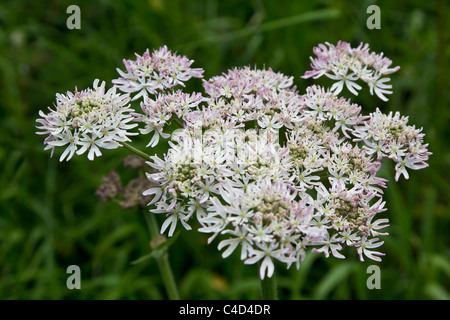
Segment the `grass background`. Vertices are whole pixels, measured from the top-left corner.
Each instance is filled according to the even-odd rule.
[[[119,162],[126,150],[105,151],[104,156],[91,163],[86,157],[75,157],[68,163],[60,163],[43,151],[42,137],[35,135],[35,120],[39,112],[54,103],[56,93],[91,86],[95,77],[109,82],[118,76],[116,67],[122,68],[122,59],[167,44],[169,48],[196,60],[194,67],[203,67],[207,78],[225,71],[230,67],[247,65],[270,68],[293,76],[301,92],[314,82],[299,78],[308,68],[313,46],[326,41],[332,43],[342,40],[358,45],[361,41],[369,43],[373,51],[382,52],[402,68],[391,77],[395,92],[387,103],[369,95],[367,87],[353,100],[363,106],[363,112],[368,113],[379,107],[383,112],[398,111],[410,117],[410,123],[423,128],[431,150],[430,167],[410,174],[410,180],[393,183],[393,165],[381,172],[390,181],[385,196],[391,225],[383,247],[386,254],[382,263],[360,262],[353,252],[346,260],[326,259],[317,254],[309,254],[299,270],[277,265],[279,291],[281,299],[450,299],[449,182],[449,61],[448,6],[445,1],[353,1],[349,0],[293,1],[184,0],[114,1],[46,1],[1,0],[0,8],[0,299],[165,299],[166,295],[154,260],[131,264],[135,260],[149,253],[149,238],[143,214],[140,210],[122,210],[115,203],[100,203],[94,193],[102,178],[114,168],[129,176]],[[184,230],[170,249],[170,258],[182,299],[259,299],[259,285],[256,266],[244,266],[236,254],[223,260],[214,245],[207,246],[205,236]],[[367,266],[378,264],[381,270],[381,290],[370,290],[366,288]],[[366,27],[367,7],[376,3],[381,9],[381,30],[370,30]],[[76,3],[81,9],[81,30],[68,30],[66,7]],[[81,266],[81,290],[68,290],[66,268],[73,264]],[[199,90],[202,82],[193,80],[191,88]],[[315,83],[329,85],[324,78]]]

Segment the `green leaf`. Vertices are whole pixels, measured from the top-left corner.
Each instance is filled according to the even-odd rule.
[[[153,257],[155,257],[155,253],[153,249],[152,252],[137,259],[131,262],[130,264],[135,265],[147,260]]]
[[[450,279],[450,264],[449,260],[445,256],[436,254],[437,255],[433,255],[430,257],[430,261],[433,267],[439,269],[444,272],[449,279]]]
[[[179,232],[176,232],[173,236],[169,238],[165,241],[159,244],[154,250],[157,251],[161,251],[166,249],[172,245],[175,242],[179,235]]]
[[[313,294],[316,299],[322,299],[326,298],[328,294],[347,278],[355,268],[356,264],[354,263],[343,263],[338,265],[331,269],[319,283],[316,287]]]
[[[164,250],[166,250],[175,242],[179,235],[179,232],[176,232],[174,235],[163,242],[156,246],[157,247],[153,249],[152,248],[150,253],[143,256],[131,262],[132,265],[135,265],[147,260],[151,258],[155,258],[161,254]]]
[[[425,291],[428,296],[432,299],[439,300],[450,300],[450,293],[441,285],[437,283],[433,282],[434,283],[430,283],[425,286]]]

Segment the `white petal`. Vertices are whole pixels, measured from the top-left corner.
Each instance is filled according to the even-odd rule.
[[[274,270],[274,265],[272,261],[270,256],[266,256],[263,261],[260,268],[260,275],[261,279],[264,279],[264,277],[267,269],[267,275],[269,278],[272,277]]]

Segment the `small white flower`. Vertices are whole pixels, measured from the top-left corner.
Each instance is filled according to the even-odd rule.
[[[333,84],[330,90],[336,95],[340,93],[345,85],[349,91],[355,95],[359,95],[357,90],[361,90],[363,88],[354,81],[359,80],[358,76],[353,73],[349,75],[342,75],[328,76],[331,78],[338,81]]]
[[[391,80],[389,79],[391,78],[376,78],[368,82],[370,90],[371,96],[374,93],[381,99],[384,101],[388,101],[390,99],[386,98],[385,94],[391,94],[394,92],[389,89],[392,89],[392,85],[388,84],[385,83]]]
[[[250,251],[250,257],[243,262],[246,264],[254,264],[262,259],[262,262],[260,266],[260,278],[264,279],[266,275],[270,278],[274,272],[274,266],[272,258],[274,258],[280,261],[288,263],[292,263],[295,259],[285,256],[286,250],[282,249],[278,249],[278,245],[274,243],[256,243],[258,249],[252,248]]]
[[[317,249],[316,248],[312,249],[312,251],[318,253],[323,252],[325,256],[325,257],[329,258],[329,253],[331,250],[332,255],[337,258],[341,259],[345,259],[345,256],[344,256],[338,251],[342,249],[341,243],[340,245],[341,240],[339,239],[337,234],[335,234],[330,238],[328,234],[326,241],[325,239],[323,242],[324,245],[321,248]]]
[[[225,258],[232,254],[232,253],[240,244],[241,248],[241,254],[240,259],[243,260],[248,257],[251,246],[244,228],[237,227],[235,230],[225,230],[222,234],[229,234],[233,236],[233,237],[229,239],[223,240],[219,243],[218,248],[219,251],[226,247],[228,248],[222,253],[222,257]]]
[[[249,227],[249,232],[251,235],[251,239],[257,242],[270,242],[273,238],[272,231],[270,227],[271,226],[263,226],[262,224],[258,224],[258,225]]]
[[[187,214],[184,209],[180,204],[176,204],[173,209],[169,209],[167,205],[160,204],[158,208],[152,211],[156,213],[166,213],[167,218],[162,225],[160,233],[164,233],[167,228],[169,228],[168,236],[171,237],[173,234],[177,225],[177,222],[180,221],[183,226],[186,230],[191,230],[191,228],[185,221]]]

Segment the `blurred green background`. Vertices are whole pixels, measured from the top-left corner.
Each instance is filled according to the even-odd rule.
[[[367,261],[361,264],[352,250],[346,260],[326,259],[317,254],[309,254],[299,271],[276,264],[280,299],[450,299],[449,132],[449,45],[447,1],[353,1],[231,0],[187,1],[183,0],[113,1],[44,1],[0,0],[0,299],[166,299],[166,295],[154,259],[135,264],[130,263],[149,253],[149,237],[143,213],[139,209],[123,210],[114,203],[101,203],[95,194],[103,176],[115,168],[127,178],[133,175],[120,164],[126,150],[105,150],[104,156],[91,163],[84,155],[63,163],[58,162],[59,152],[52,158],[43,150],[42,137],[35,134],[35,121],[39,112],[55,102],[55,93],[91,86],[95,77],[109,82],[118,76],[116,68],[123,68],[122,59],[167,44],[169,48],[196,61],[194,67],[203,67],[207,78],[225,71],[230,67],[246,65],[271,68],[295,77],[295,82],[301,92],[314,81],[299,78],[308,68],[313,46],[319,43],[345,40],[355,45],[366,41],[374,52],[382,52],[402,68],[391,77],[395,92],[387,103],[369,95],[367,87],[353,100],[361,105],[366,114],[378,107],[384,112],[398,111],[410,117],[410,123],[423,128],[432,153],[427,169],[410,172],[410,179],[393,184],[393,166],[388,163],[382,175],[390,180],[385,196],[391,226],[382,248],[386,255],[381,263]],[[236,253],[224,260],[216,250],[217,242],[208,246],[204,235],[183,231],[170,249],[170,259],[182,299],[256,299],[260,297],[256,266],[244,266]],[[67,7],[75,3],[81,8],[81,30],[70,30],[66,27]],[[370,30],[366,27],[367,7],[375,3],[381,8],[381,30]],[[381,290],[370,290],[366,287],[367,267],[372,264],[380,265]],[[81,290],[68,290],[66,268],[73,264],[81,267]],[[201,80],[191,80],[191,89],[201,90]],[[319,79],[316,83],[329,86],[327,79]],[[135,142],[144,145],[146,138]]]

